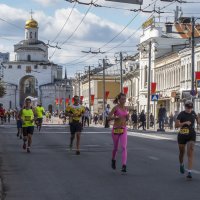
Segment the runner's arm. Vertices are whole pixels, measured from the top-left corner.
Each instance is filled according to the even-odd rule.
[[[184,126],[185,125],[190,125],[192,123],[190,121],[182,122],[181,124],[180,120],[177,119],[175,123],[175,128],[180,128]]]
[[[111,111],[108,116],[108,120],[114,120],[118,118],[119,117],[113,116],[116,110],[116,106],[117,107],[116,105]]]

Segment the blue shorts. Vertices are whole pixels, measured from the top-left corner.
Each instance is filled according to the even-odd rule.
[[[22,121],[21,120],[17,120],[17,128],[22,128]]]

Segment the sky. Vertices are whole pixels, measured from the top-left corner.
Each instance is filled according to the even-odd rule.
[[[93,0],[94,4],[113,8],[98,7],[80,4],[63,0],[0,0],[0,52],[10,52],[12,61],[14,58],[14,49],[13,45],[24,39],[24,29],[25,23],[30,17],[30,11],[33,10],[33,18],[39,22],[39,39],[55,47],[56,46],[60,48],[49,48],[49,58],[52,62],[63,65],[67,70],[69,76],[73,76],[77,72],[84,71],[85,66],[91,65],[96,66],[106,57],[110,59],[110,63],[114,61],[116,53],[122,51],[129,55],[134,55],[137,51],[137,46],[142,31],[141,26],[148,18],[153,16],[162,22],[173,21],[174,11],[177,5],[181,7],[185,16],[193,16],[200,17],[200,0],[186,0],[189,2],[197,2],[193,3],[182,4],[175,2],[170,3],[157,0],[143,0],[142,9],[147,10],[160,9],[165,12],[160,15],[156,14],[130,11],[130,10],[139,9],[139,5],[123,3],[110,2],[103,0]],[[92,51],[100,51],[106,53],[96,55],[83,53],[82,51],[90,51],[90,47]],[[90,3],[92,0],[78,0],[84,3]]]

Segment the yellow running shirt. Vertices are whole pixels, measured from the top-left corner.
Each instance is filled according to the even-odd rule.
[[[45,112],[44,107],[40,106],[37,106],[35,109],[37,117],[38,118],[43,118],[43,113]]]
[[[21,116],[21,118],[23,121],[22,127],[25,127],[34,126],[34,114],[32,109],[22,109]]]
[[[66,111],[68,113],[70,113],[77,116],[73,117],[72,116],[72,120],[76,121],[80,121],[82,116],[85,111],[85,110],[84,106],[80,105],[77,106],[73,105],[69,105],[71,106],[67,106]]]

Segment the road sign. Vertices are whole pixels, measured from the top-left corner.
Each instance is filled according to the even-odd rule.
[[[158,101],[159,97],[159,95],[154,94],[153,96],[152,94],[151,100],[154,101]]]
[[[143,0],[107,0],[105,1],[110,1],[122,3],[136,4],[142,5],[143,4]]]

